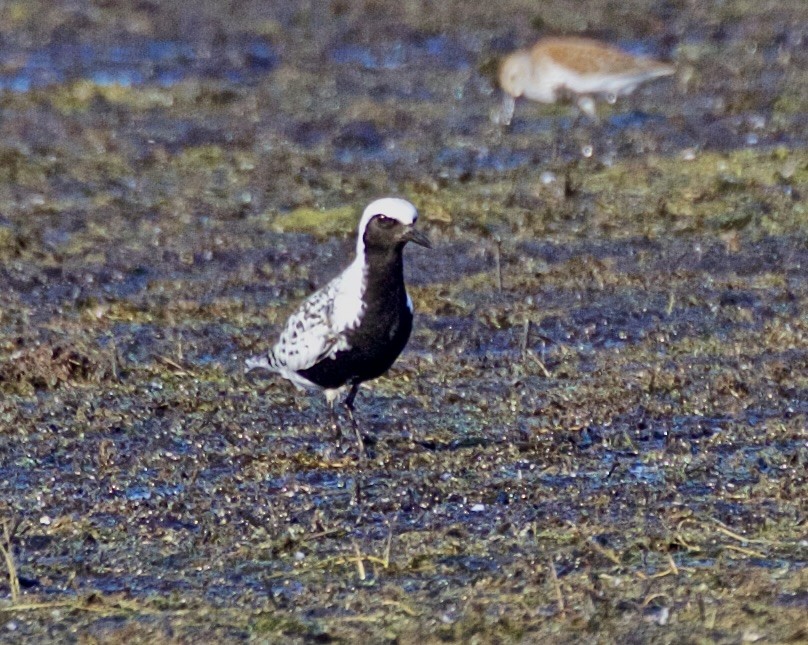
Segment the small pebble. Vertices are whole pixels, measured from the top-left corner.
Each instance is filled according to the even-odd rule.
[[[652,622],[660,626],[664,626],[668,623],[670,616],[670,610],[666,607],[660,607],[660,608],[652,610],[646,613],[645,619],[649,622]]]

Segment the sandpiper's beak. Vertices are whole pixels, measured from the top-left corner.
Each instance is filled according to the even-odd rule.
[[[425,233],[413,228],[409,228],[404,234],[401,239],[406,242],[413,242],[427,248],[432,248],[431,242]]]

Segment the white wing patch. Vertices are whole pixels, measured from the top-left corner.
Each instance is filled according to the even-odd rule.
[[[349,348],[345,332],[358,327],[365,309],[363,298],[366,281],[366,269],[364,257],[360,256],[338,276],[304,301],[290,317],[277,342],[263,361],[261,357],[255,357],[247,362],[248,367],[265,367],[279,374],[299,386],[310,388],[313,384],[295,372],[309,368],[321,361]]]

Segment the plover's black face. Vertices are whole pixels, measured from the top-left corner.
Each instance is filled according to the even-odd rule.
[[[415,229],[413,224],[407,225],[395,218],[386,216],[382,214],[377,214],[370,219],[365,230],[363,240],[366,249],[389,249],[403,246],[409,241],[431,249],[431,244],[425,234]]]

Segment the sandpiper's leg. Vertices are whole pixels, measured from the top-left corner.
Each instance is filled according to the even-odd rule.
[[[354,400],[358,391],[359,383],[354,381],[351,386],[349,393],[345,400],[344,404],[346,408],[348,416],[350,420],[356,436],[360,457],[365,457],[365,451],[364,442],[354,415]]]
[[[600,122],[597,115],[595,99],[589,95],[580,95],[576,102],[577,106],[580,110],[597,124]]]
[[[494,124],[508,126],[511,124],[515,109],[515,98],[508,94],[505,94],[499,107],[493,109],[490,115],[491,120]]]
[[[574,136],[578,143],[580,155],[585,158],[590,158],[594,153],[593,127],[598,128],[601,123],[597,113],[595,99],[589,95],[579,95],[575,102],[575,117],[572,128],[574,131]]]

